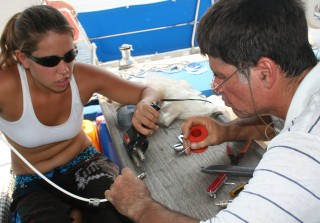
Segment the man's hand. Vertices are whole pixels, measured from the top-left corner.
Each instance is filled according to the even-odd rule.
[[[225,125],[218,122],[207,116],[197,116],[186,119],[182,126],[181,126],[184,137],[184,148],[188,148],[185,152],[186,154],[190,154],[192,148],[192,150],[194,150],[203,148],[212,145],[217,145],[222,143],[225,142],[226,138],[225,139],[226,133],[226,127]],[[188,141],[188,137],[190,136],[190,129],[196,125],[201,125],[205,126],[208,131],[208,136],[203,140],[199,142],[192,142]]]
[[[115,180],[113,184],[111,185],[110,189],[105,191],[105,196],[107,200],[111,202],[120,213],[130,218],[136,222],[138,222],[141,216],[148,208],[149,204],[153,202],[150,192],[144,182],[137,177],[129,168],[124,168],[119,176]]]
[[[180,213],[173,211],[169,209],[152,199],[150,192],[144,182],[137,177],[130,169],[124,168],[122,171],[122,175],[117,176],[113,185],[111,185],[110,190],[105,190],[105,196],[114,206],[120,213],[128,217],[135,222],[144,223],[169,223],[173,222],[180,223],[196,223],[200,221]]]

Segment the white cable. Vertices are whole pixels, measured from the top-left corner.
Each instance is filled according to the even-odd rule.
[[[27,160],[10,144],[6,141],[2,135],[0,138],[24,163],[29,167],[38,175],[44,180],[51,185],[57,189],[71,197],[83,201],[90,203],[88,204],[94,206],[99,206],[100,202],[104,202],[108,201],[107,199],[89,198],[91,199],[87,198],[81,197],[67,191],[54,183],[45,176],[39,171]]]

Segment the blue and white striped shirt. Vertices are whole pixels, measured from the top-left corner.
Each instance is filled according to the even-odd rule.
[[[248,222],[266,223],[275,222],[287,223],[296,222],[320,223],[320,65],[318,64],[303,80],[297,90],[290,104],[284,128],[270,143],[267,151],[262,158],[254,173],[253,177],[238,196],[226,209],[221,211],[214,217],[206,221],[201,221],[201,223],[208,223],[219,222],[223,223]]]

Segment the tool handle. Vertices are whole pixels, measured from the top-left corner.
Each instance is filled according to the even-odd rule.
[[[244,186],[248,183],[242,183],[240,184],[232,190],[229,192],[229,195],[232,197],[236,197],[244,188]]]
[[[226,181],[227,179],[227,174],[225,173],[219,173],[218,175],[213,182],[207,189],[207,191],[210,197],[212,197],[216,198],[216,195],[218,191]]]

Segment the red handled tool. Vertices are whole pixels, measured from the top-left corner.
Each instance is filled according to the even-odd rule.
[[[213,182],[208,188],[207,191],[210,197],[216,198],[216,195],[218,191],[226,181],[227,179],[227,174],[225,173],[219,173],[218,175]]]
[[[207,137],[208,133],[208,132],[205,126],[201,125],[196,125],[192,127],[190,131],[190,136],[188,138],[189,141],[192,142],[199,142],[203,140]],[[191,149],[192,152],[197,153],[201,153],[208,149],[208,147],[204,147],[200,149]]]
[[[232,151],[229,144],[227,144],[226,149],[226,151],[228,155],[232,165],[237,165],[244,154],[246,153],[250,146],[252,142],[252,140],[249,140],[243,145],[244,142],[233,142],[234,145],[237,146],[241,145],[242,147],[240,151],[235,155]]]

